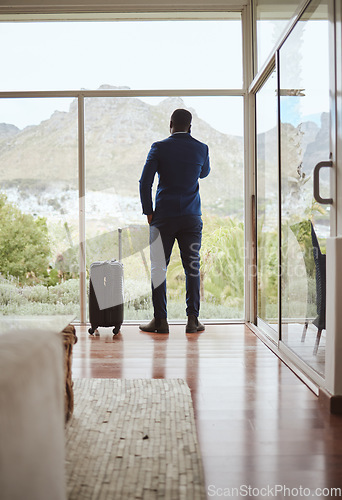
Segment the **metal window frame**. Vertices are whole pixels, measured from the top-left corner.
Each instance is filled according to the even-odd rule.
[[[245,240],[245,321],[250,322],[255,322],[255,295],[256,291],[255,282],[256,271],[255,252],[254,225],[253,218],[255,198],[255,109],[255,96],[247,91],[254,74],[253,39],[253,17],[251,7],[245,7],[242,12],[243,48],[243,63],[244,87],[246,90],[244,97],[244,216]]]
[[[294,14],[269,56],[255,75],[251,83],[248,88],[248,95],[254,95],[254,104],[256,95],[263,86],[273,71],[276,70],[276,76],[279,81],[279,51],[297,24],[306,9],[313,0],[302,0]],[[273,342],[280,343],[282,338],[281,329],[281,261],[281,207],[279,203],[278,209],[279,241],[278,260],[279,258],[278,267],[279,271],[278,286],[278,313],[279,317],[278,335],[278,339],[276,342],[273,334],[274,330],[270,328],[270,330],[265,329],[265,332]],[[252,11],[253,17],[252,21],[253,31],[253,46],[254,68],[257,68],[257,64],[256,13],[256,0],[252,0]],[[280,130],[279,101],[278,104],[278,188],[280,194],[281,192],[280,157]],[[249,114],[249,118],[251,122],[254,118],[254,128],[253,132],[255,141],[256,126],[255,125],[256,115],[255,104],[253,109],[250,105]],[[257,303],[251,317],[255,319],[252,323],[257,324]],[[256,178],[256,156],[251,162],[252,167]],[[256,239],[256,226],[253,231],[253,234]],[[256,152],[256,143],[254,143],[254,155]],[[257,288],[252,292],[257,296]]]
[[[251,243],[252,227],[250,219],[251,207],[250,199],[253,188],[254,171],[250,163],[252,155],[251,148],[247,146],[252,138],[249,107],[250,107],[250,96],[247,90],[253,76],[253,58],[251,54],[253,43],[252,37],[248,36],[250,32],[252,19],[250,8],[246,6],[238,10],[231,11],[241,13],[241,19],[243,50],[242,60],[243,82],[242,88],[220,89],[141,89],[69,90],[15,91],[0,91],[0,99],[53,98],[76,98],[78,102],[78,176],[79,204],[79,261],[80,283],[80,324],[86,324],[86,303],[87,299],[86,266],[85,197],[86,192],[85,185],[85,146],[84,99],[94,97],[171,97],[175,96],[190,97],[242,97],[244,102],[244,212],[245,234],[245,270],[249,270],[245,274],[245,309],[243,321],[250,321],[253,315],[251,303],[252,305],[253,284],[251,280],[249,271],[251,267],[252,257]],[[191,12],[174,14],[170,13],[156,16],[159,18],[172,20],[189,19]],[[135,20],[157,19],[150,13],[135,14]],[[224,20],[224,12],[219,10],[211,16],[217,16]],[[203,12],[202,20],[211,19],[210,12]],[[39,15],[30,16],[30,21],[39,20]],[[194,18],[199,20],[199,13],[194,12]],[[2,21],[9,21],[2,16]],[[124,17],[125,20],[131,20]]]
[[[280,206],[278,200],[278,215],[277,219],[278,227],[278,331],[273,328],[262,318],[258,316],[257,305],[258,296],[257,279],[255,292],[256,300],[255,323],[271,341],[277,343],[281,337],[280,323],[279,325],[281,299],[280,301],[281,287],[280,279],[281,273],[281,261],[280,220]],[[262,89],[274,71],[276,72],[277,89],[279,87],[278,82],[278,68],[276,58],[272,58],[267,66],[267,71],[265,71],[255,87],[255,93],[253,93],[256,102],[258,92]],[[254,230],[256,243],[258,241],[257,218],[257,182],[258,184],[257,168],[258,164],[257,159],[257,106],[255,101],[255,128],[254,132],[255,142],[255,174],[256,210],[255,226]],[[279,136],[277,148],[278,153],[277,162],[278,188],[278,193],[280,193],[280,157]],[[278,136],[279,134],[279,98],[278,96],[277,113],[277,118]],[[256,247],[256,277],[258,274],[257,258],[258,254],[258,247]]]

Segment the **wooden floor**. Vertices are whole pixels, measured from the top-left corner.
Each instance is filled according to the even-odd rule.
[[[182,325],[171,325],[169,335],[148,334],[140,332],[137,326],[124,325],[120,334],[112,340],[111,329],[100,329],[101,338],[90,338],[85,327],[78,328],[79,342],[74,346],[73,377],[128,378],[184,378],[191,389],[208,491],[208,498],[238,497],[257,498],[273,497],[271,493],[266,496],[264,488],[278,488],[276,498],[292,498],[298,496],[283,488],[310,488],[313,496],[316,488],[342,488],[342,418],[328,414],[320,409],[317,397],[244,325],[209,325],[203,334],[185,334]],[[249,496],[244,494],[249,487],[256,488]],[[336,498],[332,494],[325,498]]]

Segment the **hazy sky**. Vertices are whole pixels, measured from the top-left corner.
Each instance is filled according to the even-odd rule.
[[[242,69],[241,24],[237,19],[214,21],[72,22],[0,23],[0,46],[7,49],[0,52],[1,90],[38,90],[97,89],[100,85],[127,86],[133,89],[224,88],[242,88]],[[328,111],[329,104],[328,95],[320,90],[328,87],[328,57],[327,36],[322,36],[322,28],[327,34],[327,23],[310,21],[303,30],[301,47],[292,47],[293,54],[301,53],[302,57],[292,61],[292,70],[288,68],[286,86],[293,88],[310,83],[311,89],[306,88],[306,98],[300,100],[300,114],[306,116]],[[199,98],[185,98],[185,105],[195,108],[199,116],[221,131],[229,134],[243,135],[243,109],[241,97]],[[68,111],[71,101],[67,99],[0,99],[0,122],[12,123],[22,128],[49,118],[55,109]],[[270,98],[270,106],[264,108],[263,126],[265,130],[274,123],[274,100]],[[277,33],[272,34],[272,23],[263,22],[263,47],[269,45]]]
[[[1,90],[36,90],[97,89],[100,85],[127,86],[134,89],[242,88],[241,24],[238,20],[222,21],[173,21],[111,22],[7,23],[0,26],[0,44],[7,49],[0,52]],[[223,132],[242,135],[242,113],[241,98],[213,98],[199,99],[187,99],[187,106],[194,106],[201,117]],[[37,123],[46,118],[56,109],[67,110],[70,104],[68,100],[41,100],[32,102],[20,100],[16,102],[3,101],[0,110],[0,122],[14,123],[21,128],[27,125]]]

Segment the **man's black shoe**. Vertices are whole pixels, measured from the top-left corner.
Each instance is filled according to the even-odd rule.
[[[139,325],[140,330],[145,332],[160,333],[169,333],[169,326],[166,318],[153,318],[150,323],[143,325]]]
[[[205,330],[205,326],[199,322],[197,317],[193,315],[189,315],[186,327],[186,333],[195,333],[200,332]]]

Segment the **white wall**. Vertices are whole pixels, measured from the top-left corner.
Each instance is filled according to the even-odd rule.
[[[336,213],[337,223],[337,235],[342,236],[342,4],[341,0],[336,0],[336,46],[337,50],[336,59],[336,77],[337,87],[336,91],[337,97],[337,124],[336,122],[337,135],[336,139],[337,145],[336,161],[337,171],[336,179],[337,197]]]
[[[332,137],[333,163],[334,168],[333,175],[332,193],[333,199],[332,214],[333,232],[334,236],[327,241],[327,336],[326,359],[326,388],[332,395],[342,395],[342,325],[340,312],[342,308],[342,186],[342,59],[342,10],[341,1],[337,0],[335,4],[336,8],[335,13],[336,17],[335,34],[336,39],[331,41],[336,42],[336,75],[331,75],[331,80],[336,77],[336,89],[332,88],[332,99],[336,98],[336,113],[332,121]]]

